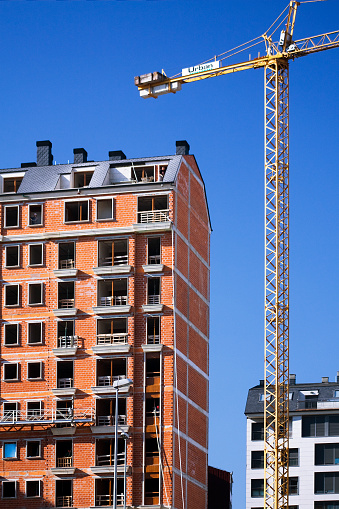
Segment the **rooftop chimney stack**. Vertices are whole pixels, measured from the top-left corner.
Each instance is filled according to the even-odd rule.
[[[339,382],[339,371],[337,371],[337,375],[336,380],[338,384]]]
[[[260,386],[264,386],[264,380],[260,380],[259,383]]]
[[[126,156],[123,151],[119,150],[115,151],[109,151],[109,160],[111,161],[115,161],[122,160],[126,159]]]
[[[73,149],[74,159],[74,164],[79,164],[88,162],[87,161],[87,151],[83,148],[75,148]]]
[[[328,383],[329,381],[329,377],[322,377],[322,383]]]
[[[296,374],[290,374],[289,377],[289,384],[291,385],[295,385],[296,383]]]
[[[37,150],[37,166],[49,166],[53,164],[53,156],[51,152],[52,147],[52,143],[48,140],[44,140],[46,141],[38,141],[36,142]]]
[[[187,155],[189,154],[190,146],[185,139],[180,141],[176,141],[176,155]]]

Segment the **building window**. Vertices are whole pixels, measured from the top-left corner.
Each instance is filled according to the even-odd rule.
[[[77,346],[77,336],[74,335],[74,320],[62,320],[57,322],[57,339],[58,337],[57,346],[59,348],[71,348]]]
[[[144,488],[145,490],[145,505],[158,505],[159,503],[159,479],[160,478],[151,476],[151,474],[148,474],[145,478]]]
[[[299,465],[299,450],[296,448],[290,448],[289,451],[289,466],[291,467],[293,466],[298,467]]]
[[[4,325],[4,344],[7,346],[15,346],[19,345],[19,324],[16,324],[8,323]]]
[[[41,361],[37,362],[31,362],[31,361],[27,363],[27,379],[30,380],[38,380],[42,379],[42,363]]]
[[[18,381],[19,377],[19,364],[17,363],[6,363],[3,365],[4,369],[4,381]]]
[[[76,171],[73,173],[73,177],[74,183],[73,187],[76,188],[88,187],[92,178],[94,171]]]
[[[113,198],[110,198],[106,199],[98,199],[97,202],[97,220],[113,220],[114,218],[114,200]]]
[[[58,247],[59,259],[58,269],[71,269],[75,268],[75,242],[61,242]]]
[[[148,297],[147,299],[147,303],[151,305],[156,304],[160,304],[161,298],[161,278],[159,277],[148,277],[147,288]]]
[[[26,480],[26,496],[27,498],[40,497],[40,489],[41,481],[39,480]]]
[[[6,307],[19,306],[19,285],[17,284],[8,284],[4,286],[5,290],[5,305]]]
[[[264,468],[264,451],[252,451],[251,456],[251,468],[254,469],[260,469]]]
[[[95,506],[99,507],[106,506],[113,506],[113,494],[114,478],[103,478],[101,479],[95,479]],[[117,480],[117,506],[123,506],[124,488],[123,479],[119,478]]]
[[[299,493],[299,478],[297,477],[289,477],[289,495],[298,495]]]
[[[3,405],[3,420],[6,422],[13,422],[17,421],[19,416],[18,413],[19,407],[19,403],[17,402],[4,402]]]
[[[73,462],[72,445],[72,440],[60,440],[56,442],[56,467],[59,468],[72,467]]]
[[[75,283],[73,282],[59,282],[58,285],[58,308],[62,309],[67,308],[73,308],[75,304],[75,300],[74,296],[75,292]]]
[[[74,372],[74,366],[73,361],[59,361],[57,364],[57,388],[69,388],[73,387],[74,379],[73,380]],[[60,402],[63,403],[65,402]]]
[[[339,502],[338,500],[336,501],[325,501],[315,502],[314,505],[314,509],[339,509]]]
[[[335,398],[339,398],[339,390],[335,390],[334,392],[334,396]]]
[[[42,305],[43,303],[43,283],[28,283],[28,305],[32,306],[35,305]]]
[[[56,494],[56,507],[72,507],[73,505],[72,494],[72,480],[56,480],[55,490]]]
[[[5,249],[5,264],[6,268],[8,268],[19,267],[20,263],[19,261],[20,259],[20,250],[18,245],[14,245],[16,246],[6,246]]]
[[[116,402],[115,398],[101,398],[96,400],[96,422],[97,426],[114,426],[115,420],[115,408]],[[118,422],[119,426],[127,424],[127,405],[126,398],[122,397],[118,397]]]
[[[6,442],[3,442],[3,458],[6,459],[17,459],[17,442],[13,441],[14,442],[8,442],[10,441]]]
[[[101,241],[98,242],[98,267],[104,267],[115,266],[128,264],[128,239],[117,239],[119,240]]]
[[[16,481],[2,481],[2,498],[5,499],[16,498]]]
[[[19,189],[21,183],[23,179],[23,176],[16,176],[18,177],[3,178],[3,192],[6,193],[17,193]]]
[[[29,244],[29,266],[34,266],[43,265],[43,244]]]
[[[138,197],[138,223],[145,223],[164,222],[169,221],[168,196],[158,195],[159,196],[143,197]]]
[[[127,305],[128,299],[128,282],[127,278],[116,279],[104,280],[98,281],[98,306],[118,306]]]
[[[19,206],[15,205],[13,206],[5,206],[4,209],[4,214],[5,216],[4,220],[4,224],[5,228],[14,228],[19,227]]]
[[[97,386],[113,386],[113,382],[122,378],[125,378],[127,374],[127,365],[126,358],[115,358],[113,359],[101,359],[97,361]]]
[[[131,171],[131,179],[140,182],[146,183],[150,182],[154,182],[155,178],[155,170],[154,166],[148,166],[144,165],[146,166],[140,166],[138,167],[132,166]]]
[[[315,465],[339,465],[339,444],[331,443],[325,444],[315,444]]]
[[[161,262],[161,246],[160,237],[149,237],[148,240],[148,249],[147,264],[151,265],[156,264],[160,264]]]
[[[118,318],[114,319],[105,319],[97,321],[97,345],[107,345],[124,344],[128,343],[128,334],[127,319],[123,318]]]
[[[89,203],[88,199],[83,201],[79,201],[65,202],[65,223],[77,222],[88,221],[89,219]]]
[[[41,458],[41,441],[39,440],[30,440],[26,442],[26,458]]]
[[[159,344],[160,342],[160,317],[154,317],[150,316],[152,317],[147,317],[147,344]]]
[[[252,479],[251,482],[251,497],[254,498],[264,497],[264,479]]]
[[[253,441],[264,440],[264,423],[262,422],[252,422],[251,436],[251,440]]]
[[[315,415],[311,416],[302,416],[302,437],[310,437],[335,436],[339,436],[339,415],[329,415],[325,416],[319,415]]]
[[[27,324],[28,328],[28,336],[27,340],[28,344],[32,345],[37,344],[42,344],[43,341],[42,332],[43,329],[42,322],[30,322]]]
[[[71,420],[73,416],[73,401],[70,399],[66,400],[60,400],[56,402],[56,419],[63,420]]]
[[[315,494],[339,494],[339,472],[315,472],[315,488],[314,490]]]
[[[29,207],[29,213],[28,211],[29,217],[29,223],[28,221],[29,226],[37,226],[37,225],[41,226],[43,223],[43,205],[41,204],[30,204]]]
[[[32,421],[36,420],[40,420],[43,415],[43,402],[39,400],[40,401],[28,401],[27,404],[27,420]]]

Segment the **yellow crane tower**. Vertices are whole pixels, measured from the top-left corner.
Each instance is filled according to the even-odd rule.
[[[265,509],[288,509],[288,450],[289,428],[289,61],[310,54],[333,48],[339,47],[339,31],[332,32],[297,40],[293,38],[297,9],[300,4],[316,0],[298,2],[293,0],[263,35],[201,64],[183,69],[181,74],[169,78],[163,73],[155,72],[136,77],[135,82],[143,98],[156,98],[160,95],[179,92],[184,84],[245,70],[250,69],[264,68],[265,72],[265,403],[264,420],[265,442]],[[238,63],[225,66],[221,65],[224,60],[264,42],[266,55]],[[274,35],[285,23],[285,28],[280,32],[278,41],[274,41]]]

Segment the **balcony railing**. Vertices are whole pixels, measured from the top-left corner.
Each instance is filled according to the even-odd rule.
[[[118,344],[127,344],[128,340],[128,333],[117,333],[113,334],[98,334],[97,337],[97,345]]]
[[[77,347],[78,345],[78,336],[61,336],[59,337],[58,338],[58,348],[70,348]]]
[[[105,376],[98,376],[97,379],[98,386],[113,386],[113,382],[117,380],[124,379],[126,378],[126,375],[118,375],[112,376],[109,375]]]
[[[110,296],[106,297],[102,297],[100,298],[100,302],[101,306],[114,306],[127,305],[127,296]]]
[[[164,222],[169,221],[169,211],[170,210],[166,209],[165,210],[161,210],[149,211],[138,212],[138,222],[141,223],[147,223]]]
[[[104,257],[99,259],[99,266],[103,266],[122,265],[127,265],[128,263],[128,256],[127,254],[125,255],[114,255],[113,259],[112,260],[112,256],[108,257]]]
[[[109,454],[105,455],[97,455],[96,458],[96,466],[114,466],[114,456],[113,456]],[[125,454],[126,453],[122,452],[121,453],[117,453],[117,465],[120,466],[124,466],[125,462]]]
[[[56,506],[59,507],[72,507],[72,496],[57,496],[56,499]]]
[[[160,295],[148,295],[148,304],[160,304]]]
[[[298,409],[303,409],[301,410],[308,409],[316,409],[318,405],[318,401],[316,400],[308,400],[303,401],[298,401]]]
[[[147,344],[160,344],[160,335],[147,335]]]
[[[96,496],[96,505],[99,506],[112,506],[113,502],[113,494],[101,494]],[[122,493],[118,493],[117,496],[117,505],[121,507],[124,503],[124,494]]]
[[[57,458],[57,467],[59,468],[63,468],[72,467],[72,458],[71,456],[69,457],[61,457]]]
[[[79,421],[93,422],[95,419],[95,412],[93,408],[85,409],[59,408],[58,409],[38,410],[29,410],[26,412],[16,410],[6,411],[0,418],[0,425],[14,424],[18,422],[22,423],[31,422],[51,423],[62,420],[65,421]]]
[[[74,306],[75,300],[74,298],[72,299],[59,299],[59,308],[62,309],[69,308],[73,308]]]
[[[37,421],[41,420],[43,414],[43,410],[41,409],[30,409],[32,410],[27,410],[27,420],[32,421]]]
[[[97,416],[97,425],[100,426],[114,426],[115,424],[115,416],[110,415],[108,416]],[[126,425],[127,421],[127,416],[125,415],[118,415],[118,425],[121,426]]]
[[[160,264],[161,260],[160,254],[158,255],[149,255],[148,258],[148,264],[151,265],[156,264]]]
[[[73,386],[73,378],[58,378],[57,383],[58,388],[72,388]]]
[[[67,259],[63,260],[60,260],[59,265],[61,270],[62,269],[70,269],[74,268],[75,264],[75,260],[73,259]]]

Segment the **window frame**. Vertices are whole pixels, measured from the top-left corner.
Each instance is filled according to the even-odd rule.
[[[42,202],[37,202],[39,203],[29,203],[28,206],[28,217],[27,226],[30,227],[39,227],[43,226],[44,217],[43,212],[44,207]],[[39,206],[40,208],[40,223],[31,224],[31,208],[33,207],[37,207]]]
[[[20,212],[19,205],[5,205],[4,208],[4,228],[9,229],[20,228]],[[16,208],[17,210],[17,224],[15,225],[7,225],[7,210],[11,208],[12,209]]]
[[[17,498],[17,480],[5,479],[3,481],[2,479],[2,484],[1,495],[3,500],[12,500]],[[4,485],[7,483],[14,483],[15,487],[15,496],[13,497],[5,497],[4,494]]]
[[[32,243],[28,244],[28,266],[31,267],[43,266],[44,264],[44,244],[42,243]],[[41,246],[41,263],[39,264],[35,264],[31,263],[31,248],[37,246]]]
[[[97,222],[107,221],[111,221],[115,220],[115,204],[114,197],[99,197],[101,198],[96,198],[96,214],[95,218]],[[100,218],[99,215],[99,203],[105,201],[111,201],[111,217],[104,218]]]
[[[3,440],[2,443],[2,459],[5,460],[17,460],[18,458],[18,440]],[[15,444],[15,456],[10,457],[6,457],[5,454],[5,450],[6,444]]]
[[[28,361],[27,362],[27,374],[26,379],[29,381],[38,381],[43,380],[43,361],[39,360],[30,360]],[[29,377],[29,366],[33,364],[39,364],[40,366],[40,376],[38,377]]]
[[[146,264],[149,265],[153,265],[158,266],[156,265],[161,265],[162,261],[162,236],[158,235],[147,236],[147,245]],[[156,263],[152,264],[150,264],[149,259],[149,241],[154,239],[159,239],[160,248],[160,252],[159,257],[160,255],[160,261]]]
[[[11,269],[20,268],[20,244],[12,244],[10,245],[6,245],[5,248],[5,262],[4,267],[7,269]],[[8,265],[7,262],[7,252],[8,248],[12,248],[15,247],[17,248],[17,265]]]
[[[7,322],[3,324],[3,345],[7,347],[11,347],[20,346],[20,342],[19,338],[20,334],[20,323],[18,322]],[[6,328],[9,326],[14,326],[12,325],[16,325],[17,331],[17,342],[15,343],[6,343]]]
[[[42,497],[41,490],[42,492],[41,488],[42,480],[40,479],[26,479],[25,482],[25,497],[30,499],[32,498],[37,499],[35,498],[40,498]],[[39,493],[38,495],[30,496],[27,495],[27,484],[30,482],[37,482],[39,486]]]
[[[251,481],[250,490],[251,498],[256,498],[254,499],[263,498],[264,496],[264,479],[258,478],[252,478]],[[253,485],[257,481],[259,485],[259,480],[260,482],[260,487],[254,488]],[[255,490],[259,492],[261,494],[256,495],[252,495]],[[261,487],[261,481],[262,483],[262,490]]]
[[[26,172],[19,172],[15,173],[1,174],[2,186],[2,193],[7,194],[17,194],[22,181],[24,177]],[[21,179],[20,183],[18,187],[19,188],[14,191],[6,191],[4,190],[5,186],[5,181],[8,180],[15,180],[17,184],[17,179]]]
[[[42,440],[40,439],[26,439],[26,453],[25,455],[26,459],[41,459],[42,457],[42,449],[41,444]],[[28,456],[27,450],[28,448],[28,443],[32,443],[30,442],[38,442],[39,444],[39,456]],[[27,407],[26,408],[27,410]]]
[[[6,283],[4,286],[4,307],[14,308],[15,307],[19,307],[20,305],[20,284],[18,283]],[[12,287],[13,287],[16,286],[17,288],[17,303],[15,304],[7,304],[7,288]]]
[[[44,305],[44,283],[42,282],[28,282],[27,285],[28,290],[27,295],[27,305],[31,307]],[[40,286],[40,302],[31,302],[31,287],[33,286],[37,287]]]
[[[94,166],[90,167],[86,167],[82,168],[82,167],[78,168],[74,168],[72,169],[71,178],[70,184],[72,189],[85,189],[89,187],[90,183],[95,171],[96,167],[97,166]],[[87,185],[76,186],[75,183],[75,177],[80,174],[84,176],[90,172],[91,176]]]
[[[4,416],[6,412],[8,412],[11,410],[6,410],[5,407],[6,404],[15,404],[16,408],[15,408],[14,412],[16,412],[16,417],[18,417],[19,407],[20,409],[19,401],[3,401],[2,408],[2,415]],[[14,419],[17,420],[17,419],[18,418]]]
[[[28,321],[27,324],[27,340],[26,344],[32,346],[39,345],[43,344],[43,324],[44,322],[40,320],[35,320],[37,321]],[[39,323],[40,325],[40,342],[30,342],[30,326],[33,324],[37,324]]]
[[[3,381],[6,382],[18,382],[20,379],[20,363],[18,362],[7,361],[3,363]],[[5,378],[5,371],[6,371],[5,367],[9,365],[16,365],[17,367],[17,377],[8,379],[9,378]]]
[[[89,198],[82,198],[80,199],[74,199],[64,200],[64,208],[63,223],[66,224],[87,223],[85,222],[89,223],[90,221],[90,203],[91,203]],[[71,221],[66,221],[66,204],[70,204],[68,203],[87,203],[87,219],[83,220],[77,219],[79,220]]]

